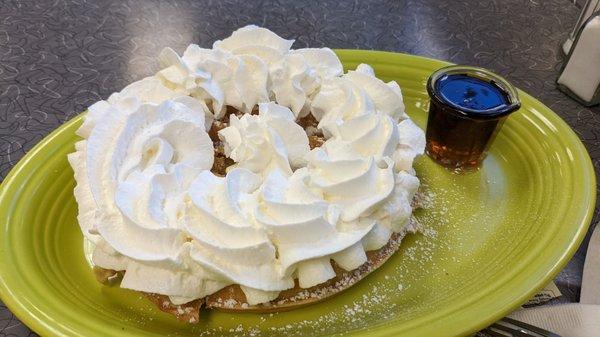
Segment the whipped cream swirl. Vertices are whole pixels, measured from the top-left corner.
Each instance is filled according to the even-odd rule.
[[[342,64],[330,48],[307,48],[305,49],[293,50],[277,62],[271,67],[272,91],[278,104],[290,107],[296,116],[306,116],[309,112],[311,99],[318,89],[324,80],[341,75],[343,71]]]
[[[100,251],[94,254],[101,265],[111,268],[128,269],[137,263],[167,265],[181,263],[181,256],[186,249],[184,236],[179,229],[179,220],[182,215],[182,201],[192,180],[198,173],[211,167],[213,159],[213,145],[206,131],[205,118],[208,111],[203,103],[186,96],[164,101],[159,104],[142,102],[134,92],[127,90],[111,97],[110,102],[97,103],[94,109],[106,109],[94,119],[88,119],[78,132],[88,138],[79,142],[76,147],[77,151],[68,156],[78,183],[74,194],[81,210],[78,219],[84,234],[94,242],[99,243]],[[137,274],[133,271],[125,277],[122,285],[126,288],[130,278]]]
[[[230,126],[219,131],[219,135],[225,146],[225,154],[236,162],[235,167],[244,167],[256,173],[267,172],[276,167],[291,176],[292,168],[300,167],[304,162],[304,156],[309,150],[308,140],[305,132],[295,121],[293,113],[287,108],[271,102],[259,104],[259,115],[244,114],[240,119],[234,115],[230,116]]]

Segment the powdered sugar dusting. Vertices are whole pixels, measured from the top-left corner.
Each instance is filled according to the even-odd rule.
[[[308,336],[331,331],[337,328],[336,335],[344,335],[348,330],[363,329],[371,323],[370,317],[376,316],[383,320],[394,318],[393,309],[398,305],[389,299],[390,288],[396,291],[402,291],[402,285],[394,284],[392,276],[389,282],[374,285],[359,298],[350,303],[345,305],[339,310],[332,311],[312,319],[306,319],[277,326],[264,327],[268,325],[274,325],[279,320],[278,313],[260,315],[260,323],[252,325],[239,324],[225,331],[236,336],[250,336],[248,337],[281,335],[292,336]],[[198,336],[219,336],[223,334],[223,330],[215,329],[200,331]]]

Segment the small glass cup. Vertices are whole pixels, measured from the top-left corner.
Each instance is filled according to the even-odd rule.
[[[505,79],[482,68],[463,66],[448,66],[438,70],[431,75],[427,83],[427,90],[430,97],[430,104],[426,135],[426,152],[430,157],[443,166],[458,171],[469,170],[478,168],[485,157],[489,147],[508,115],[520,108],[520,103],[516,89]]]

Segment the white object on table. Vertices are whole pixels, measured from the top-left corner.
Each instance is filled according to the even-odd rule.
[[[591,17],[593,13],[600,11],[600,0],[588,0],[585,4],[576,24],[569,36],[563,45],[563,51],[565,55],[568,55],[572,45],[582,25]]]
[[[584,266],[581,292],[580,303],[539,307],[519,310],[511,314],[510,317],[553,332],[566,337],[596,337],[600,336],[600,224],[597,224],[590,240]]]
[[[600,13],[596,13],[586,21],[577,35],[575,42],[570,51],[566,62],[561,73],[558,78],[557,83],[560,89],[579,101],[585,105],[592,105],[600,102]]]

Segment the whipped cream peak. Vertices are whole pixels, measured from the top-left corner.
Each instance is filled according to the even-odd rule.
[[[189,46],[186,50],[185,56],[181,57],[171,48],[167,47],[162,50],[159,56],[160,65],[166,68],[158,73],[166,80],[175,83],[181,84],[185,90],[193,90],[196,86],[196,79],[210,79],[211,74],[202,70],[199,64],[193,58],[189,56],[191,50],[196,50],[200,51],[202,49]],[[204,56],[206,57],[213,51],[207,51]]]
[[[330,136],[335,133],[335,129],[349,119],[360,116],[374,114],[376,110],[372,99],[364,90],[350,81],[343,77],[336,77],[325,80],[322,84],[319,91],[312,100],[311,107],[311,112],[315,118],[319,121],[318,128],[322,130],[326,136]]]
[[[372,157],[347,159],[343,154],[335,153],[331,155],[322,149],[318,148],[311,151],[308,157],[308,168],[310,176],[310,184],[322,191],[325,199],[329,202],[337,204],[342,208],[341,217],[343,221],[350,221],[358,219],[362,215],[367,215],[390,195],[394,188],[394,182],[393,161],[387,157],[376,159]]]
[[[142,227],[151,229],[162,228],[181,228],[180,223],[184,213],[184,200],[186,196],[186,192],[191,183],[198,173],[198,169],[179,163],[167,169],[162,165],[153,165],[141,171],[133,171],[124,182],[119,183],[115,196],[115,202],[121,213],[130,221]]]
[[[312,97],[316,92],[320,86],[323,80],[341,75],[344,70],[339,59],[331,49],[327,48],[306,48],[304,49],[293,50],[271,66],[270,72],[272,85],[271,88],[277,102],[282,105],[289,107],[295,115],[301,117],[308,114]]]
[[[223,142],[226,155],[235,161],[235,167],[245,167],[254,172],[267,172],[273,168],[277,168],[283,171],[288,175],[292,173],[292,167],[296,167],[302,164],[304,155],[309,151],[308,139],[304,131],[296,122],[291,110],[271,102],[259,105],[259,115],[244,114],[240,119],[234,115],[230,116],[230,126],[219,131],[219,137]]]
[[[268,101],[267,83],[268,77],[268,67],[261,59],[253,55],[234,55],[225,50],[217,49],[203,49],[195,45],[190,45],[181,57],[167,47],[161,54],[162,64],[166,67],[157,74],[172,86],[179,87],[185,92],[195,98],[210,102],[214,113],[218,119],[224,114],[226,104],[244,112],[250,112],[257,103]]]
[[[319,85],[319,78],[316,70],[308,65],[302,55],[296,54],[288,54],[272,66],[271,71],[271,78],[272,84],[271,89],[277,102],[282,105],[289,107],[294,112],[295,116],[301,116],[305,115],[309,112],[306,107],[308,96],[315,92]]]
[[[399,144],[399,133],[398,126],[389,115],[378,112],[377,113],[367,114],[350,119],[338,126],[333,127],[329,130],[333,135],[324,145],[328,152],[339,154],[346,153],[346,156],[352,156],[352,154],[362,157],[374,156],[377,158],[388,157],[392,158]]]
[[[303,48],[290,51],[289,55],[299,55],[302,57],[305,64],[315,70],[318,75],[322,78],[329,78],[341,76],[343,73],[343,65],[335,53],[329,48]]]
[[[97,123],[106,115],[116,113],[121,110],[132,110],[142,103],[150,103],[159,104],[169,99],[180,97],[183,93],[168,88],[157,77],[148,77],[131,84],[126,87],[120,92],[112,94],[106,101],[99,101],[90,106],[85,119],[82,125],[77,131],[77,135],[85,138],[89,137],[92,130]]]
[[[261,186],[260,190],[263,200],[302,204],[316,204],[324,202],[321,194],[317,191],[311,190],[307,184],[310,178],[306,168],[302,168],[295,171],[292,176],[286,176],[281,170],[275,170],[269,173],[264,182]]]
[[[375,78],[374,70],[368,65],[364,64],[360,64],[355,71],[349,71],[343,76],[360,87],[363,88],[372,99],[375,104],[376,109],[391,116],[396,121],[407,118],[400,88],[397,83],[393,81],[386,83],[376,77]]]
[[[290,49],[295,40],[287,40],[280,37],[268,29],[259,27],[255,25],[248,25],[233,32],[230,37],[216,42],[213,45],[213,49],[221,49],[236,53],[234,52],[237,50],[252,47],[266,47],[274,50],[281,54],[286,54]]]

